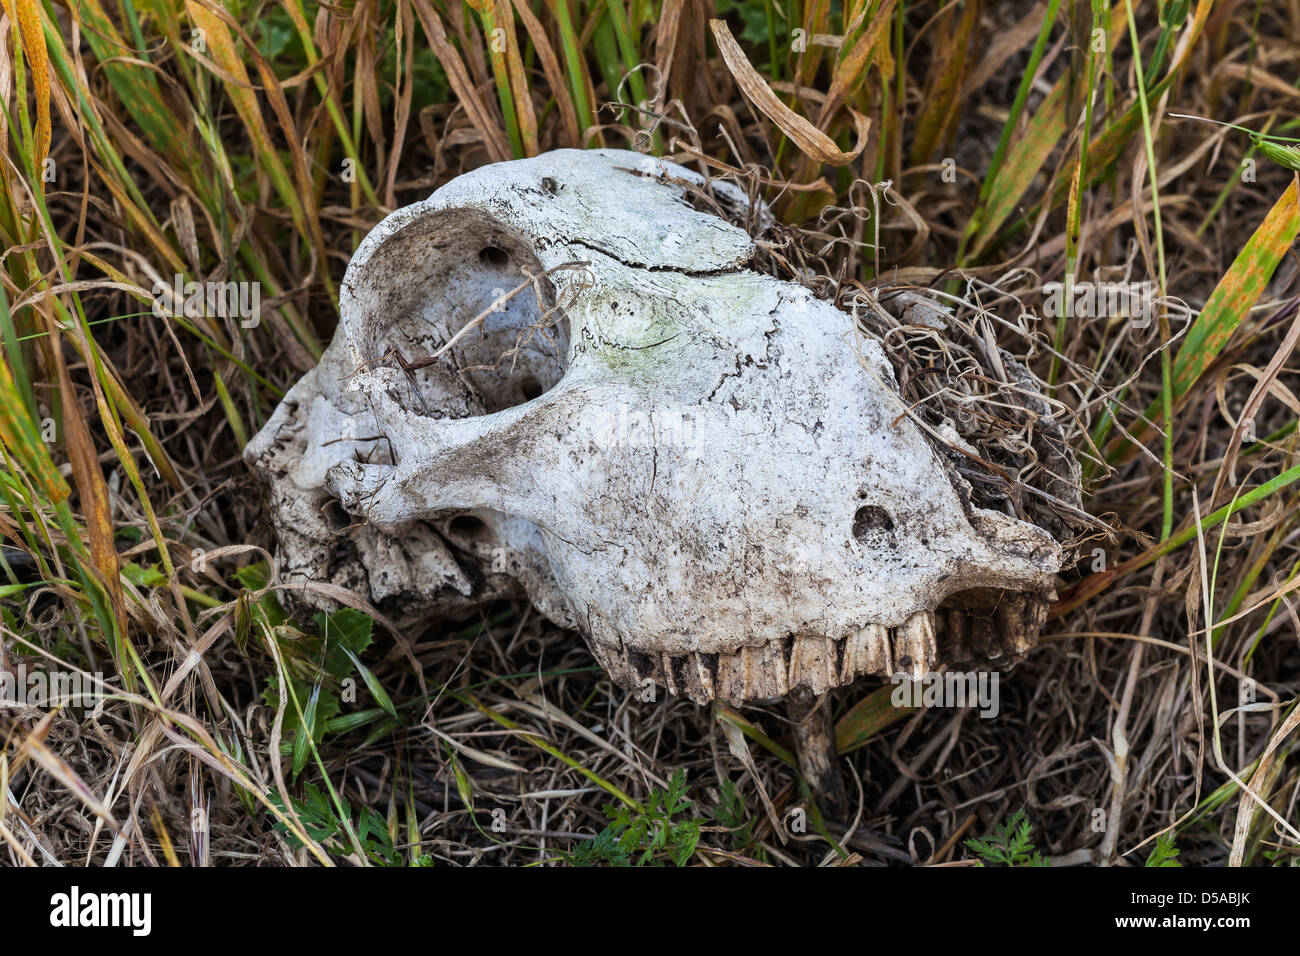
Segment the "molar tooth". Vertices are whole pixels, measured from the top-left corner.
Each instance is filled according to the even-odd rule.
[[[950,608],[945,613],[946,635],[945,650],[949,657],[950,662],[963,662],[971,659],[970,634],[970,624],[967,612],[959,608]]]
[[[997,609],[996,618],[1004,644],[1010,652],[1019,655],[1027,653],[1036,643],[1036,635],[1029,625],[1030,603],[1027,594],[1004,595]]]
[[[745,675],[745,648],[740,648],[733,652],[720,655],[718,667],[716,695],[734,705],[740,705],[745,699],[746,680]]]
[[[747,687],[753,695],[761,698],[783,696],[787,694],[789,689],[785,659],[785,640],[770,641],[759,648],[746,648],[746,669]]]
[[[807,686],[815,695],[823,693],[837,685],[835,644],[832,639],[818,636],[801,636],[794,638],[790,661],[788,683],[789,687]]]
[[[684,669],[685,687],[685,694],[694,702],[698,704],[706,703],[715,698],[715,684],[713,672],[704,655],[697,652],[692,652],[686,656],[686,664]]]
[[[672,656],[666,652],[661,655],[662,663],[662,668],[666,688],[672,695],[678,695],[682,693],[682,689],[678,685],[674,671],[674,660]]]
[[[918,679],[933,669],[937,662],[937,646],[933,613],[922,611],[912,615],[897,628],[894,640],[894,658],[897,669],[906,673],[914,679]]]
[[[785,664],[784,641],[773,641],[757,647],[743,646],[734,652],[723,656],[719,661],[717,683],[717,695],[738,704],[746,700],[774,698],[784,696],[788,690],[787,669]]]
[[[786,639],[770,642],[757,650],[755,654],[758,666],[751,671],[751,675],[756,675],[757,679],[754,685],[763,695],[772,697],[785,696],[789,690],[786,662]]]
[[[982,657],[986,657],[990,660],[998,660],[1002,655],[1002,650],[997,639],[996,628],[992,619],[982,614],[978,614],[970,616],[971,636],[971,646],[975,654]]]
[[[880,624],[868,624],[847,639],[840,675],[840,683],[847,683],[858,676],[865,674],[888,674],[892,672],[892,662],[891,647],[887,629]]]
[[[1031,613],[1031,626],[1036,636],[1040,634],[1045,626],[1050,612],[1050,604],[1058,598],[1054,590],[1047,594],[1035,594],[1029,596]]]
[[[625,649],[621,641],[614,643],[594,639],[589,642],[589,646],[593,655],[615,684],[625,686],[631,683],[634,675],[628,663]]]
[[[660,658],[628,648],[627,653],[628,666],[633,685],[632,689],[638,692],[642,690],[645,681],[649,680],[660,687],[667,686],[663,676]]]

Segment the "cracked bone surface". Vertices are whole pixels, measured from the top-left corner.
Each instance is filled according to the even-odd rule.
[[[396,616],[457,615],[501,598],[526,595],[548,619],[580,631],[612,679],[628,686],[650,680],[697,701],[774,698],[800,686],[819,694],[864,674],[925,673],[944,663],[1010,660],[1034,645],[1063,555],[1054,537],[1036,525],[972,505],[968,487],[906,410],[880,344],[844,313],[801,287],[751,270],[754,244],[744,231],[689,204],[680,181],[701,182],[694,172],[631,152],[563,150],[471,171],[382,221],[358,247],[341,287],[341,326],[318,366],[293,387],[244,455],[269,486],[280,576],[303,601],[328,606],[332,584],[350,588]],[[457,333],[523,283],[525,287],[457,338]],[[721,200],[743,205],[742,195],[718,186]]]

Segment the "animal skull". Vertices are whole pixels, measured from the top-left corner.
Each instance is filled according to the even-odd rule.
[[[925,673],[941,662],[1012,657],[1034,644],[1062,557],[1060,545],[1039,526],[971,505],[969,490],[903,404],[882,347],[850,317],[799,286],[750,271],[753,243],[742,230],[687,203],[681,181],[701,182],[688,170],[631,152],[561,150],[534,158],[482,167],[384,219],[361,243],[342,283],[340,328],[319,365],[293,388],[244,454],[270,486],[282,579],[340,584],[410,613],[452,613],[523,590],[546,617],[581,631],[611,678],[626,685],[651,680],[699,702],[779,697],[799,686],[819,693],[865,674]],[[739,190],[719,189],[722,199],[743,205]],[[453,338],[495,302],[482,324]]]

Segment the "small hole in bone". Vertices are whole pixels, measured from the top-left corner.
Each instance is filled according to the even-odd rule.
[[[483,520],[472,514],[462,514],[454,517],[446,526],[448,535],[458,543],[467,544],[474,544],[488,541],[491,537],[491,531]]]
[[[321,513],[326,520],[331,531],[340,532],[349,526],[352,520],[339,501],[331,499],[323,506]]]
[[[479,253],[479,259],[485,265],[499,267],[506,265],[509,261],[509,254],[504,250],[495,246],[484,246]]]
[[[526,401],[530,401],[540,396],[544,390],[540,381],[535,376],[529,375],[523,378],[520,383],[520,390]]]
[[[880,534],[887,534],[894,530],[894,523],[888,512],[878,506],[872,505],[861,507],[855,512],[852,531],[853,535],[859,542]]]

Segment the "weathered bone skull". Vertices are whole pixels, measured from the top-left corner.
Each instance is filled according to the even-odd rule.
[[[245,453],[270,486],[282,579],[323,581],[350,587],[395,612],[451,614],[524,590],[543,615],[582,632],[609,676],[624,685],[650,679],[695,700],[775,698],[800,685],[819,693],[863,674],[922,673],[944,663],[1012,657],[1034,644],[1062,557],[1056,540],[1035,525],[971,505],[969,490],[906,411],[880,345],[842,312],[800,287],[749,270],[753,244],[745,232],[688,204],[679,181],[700,181],[684,168],[625,151],[563,151],[477,169],[383,220],[359,246],[342,284],[340,329],[319,365],[294,387]],[[464,326],[528,277],[537,277],[543,301],[528,287],[428,363]]]

